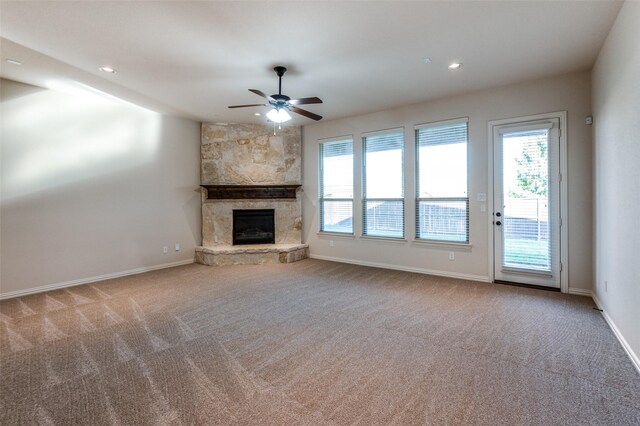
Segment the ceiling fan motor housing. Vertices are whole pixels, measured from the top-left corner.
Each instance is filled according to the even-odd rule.
[[[285,107],[290,99],[290,97],[285,95],[278,94],[270,95],[272,99],[273,97],[274,101],[275,102],[269,102],[277,108],[281,108]]]

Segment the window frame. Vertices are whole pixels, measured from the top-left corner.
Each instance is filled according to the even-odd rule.
[[[415,241],[423,243],[445,244],[466,246],[470,244],[470,208],[469,185],[469,117],[462,117],[460,118],[443,120],[414,125],[415,153],[415,165],[414,176],[415,180],[414,184],[415,188]],[[420,142],[419,133],[421,129],[450,125],[461,124],[462,123],[466,124],[466,187],[467,197],[420,197]],[[460,240],[433,239],[420,237],[420,202],[440,202],[465,202],[466,218],[466,237],[464,241]]]
[[[355,236],[355,219],[354,215],[355,209],[354,197],[355,191],[355,163],[354,140],[353,135],[347,135],[343,136],[319,140],[318,147],[318,188],[319,210],[319,216],[318,233],[336,235],[351,236]],[[324,198],[324,159],[323,150],[324,144],[337,143],[340,142],[351,142],[352,157],[351,178],[352,194],[351,198]],[[351,232],[345,232],[332,230],[328,231],[323,229],[324,221],[324,201],[351,202],[352,221]]]
[[[400,127],[365,133],[361,134],[362,155],[361,160],[361,201],[362,217],[361,236],[364,238],[370,238],[396,240],[401,240],[406,241],[406,199],[405,182],[406,175],[405,164],[405,131],[404,127]],[[366,148],[367,144],[367,138],[377,136],[387,135],[388,134],[400,134],[402,142],[401,164],[400,168],[402,172],[402,197],[394,198],[367,198],[367,192],[366,174],[367,168],[366,162],[367,152]],[[401,216],[402,224],[402,236],[391,236],[379,235],[367,233],[367,202],[400,201],[402,208],[402,212]]]

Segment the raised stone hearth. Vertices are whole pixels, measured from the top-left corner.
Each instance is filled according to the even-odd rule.
[[[240,264],[288,263],[297,261],[308,257],[308,245],[302,244],[301,201],[301,132],[299,127],[284,127],[274,135],[273,126],[254,124],[205,124],[202,128],[201,142],[202,246],[196,249],[196,262],[215,266]],[[275,244],[257,245],[233,245],[233,210],[274,209]]]
[[[260,264],[291,263],[308,258],[308,244],[271,244],[267,245],[220,246],[210,247],[196,247],[196,261],[199,263],[212,266],[219,266],[245,264]]]

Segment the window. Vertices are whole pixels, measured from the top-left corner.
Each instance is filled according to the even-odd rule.
[[[469,207],[467,171],[468,120],[459,120],[421,125],[416,128],[416,156],[417,160],[416,175],[416,239],[469,243],[469,224],[468,215]]]
[[[351,139],[320,143],[320,232],[353,233],[353,144]]]
[[[398,130],[391,132],[373,134],[363,138],[364,151],[363,170],[363,235],[383,237],[404,238],[404,195],[403,148],[404,143],[403,130]]]

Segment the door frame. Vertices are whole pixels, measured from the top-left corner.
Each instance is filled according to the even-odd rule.
[[[568,236],[568,223],[567,219],[568,205],[567,191],[568,185],[567,172],[568,168],[567,155],[567,111],[554,112],[488,121],[488,190],[487,197],[488,257],[488,270],[489,282],[493,283],[495,279],[495,237],[493,221],[494,195],[494,128],[499,126],[551,119],[558,119],[560,131],[559,165],[560,179],[560,280],[560,292],[569,293]]]

